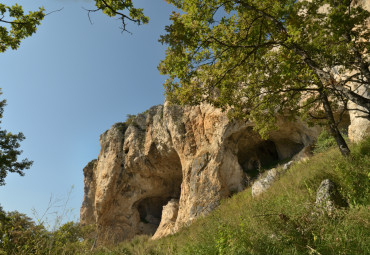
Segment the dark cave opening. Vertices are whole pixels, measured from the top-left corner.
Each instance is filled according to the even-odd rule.
[[[164,197],[151,197],[144,199],[140,202],[138,206],[138,210],[140,217],[140,221],[146,224],[151,224],[159,226],[162,214],[162,210],[164,205],[166,205],[170,198]]]
[[[247,146],[242,144],[239,144],[238,152],[237,157],[238,157],[238,161],[244,172],[248,174],[248,176],[252,179],[256,178],[260,172],[264,169],[272,168],[278,164],[280,160],[278,152],[276,146],[274,142],[270,140],[264,140],[266,141],[261,141],[255,144]]]

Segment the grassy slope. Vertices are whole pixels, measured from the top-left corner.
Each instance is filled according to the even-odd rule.
[[[264,194],[256,199],[252,198],[250,188],[222,202],[219,208],[209,215],[194,222],[190,227],[182,229],[179,233],[162,239],[158,241],[149,241],[148,237],[142,236],[113,248],[103,248],[95,254],[224,254],[370,254],[370,215],[369,211],[370,167],[370,138],[360,144],[352,146],[352,155],[348,159],[341,157],[336,147],[318,154],[308,161],[295,164],[289,171]],[[332,216],[313,214],[316,191],[321,181],[326,178],[332,179],[338,186],[340,193],[349,202],[349,207],[345,209],[339,209]]]

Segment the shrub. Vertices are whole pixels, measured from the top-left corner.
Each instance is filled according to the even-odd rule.
[[[336,142],[333,136],[325,129],[320,133],[320,134],[317,139],[316,143],[314,147],[314,153],[319,153],[327,151],[330,148],[336,146]]]
[[[0,225],[0,255],[27,255],[32,254],[36,255],[53,254],[57,255],[62,254],[66,255],[83,254],[89,254],[92,246],[92,241],[87,238],[92,229],[89,227],[81,227],[79,223],[67,222],[58,229],[54,231],[49,231],[41,224],[36,224],[30,217],[16,211],[6,213],[1,210]]]

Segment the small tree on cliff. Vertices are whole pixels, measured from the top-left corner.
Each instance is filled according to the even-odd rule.
[[[337,143],[343,155],[348,155],[350,151],[338,128],[343,112],[348,110],[347,104],[349,100],[361,106],[365,118],[370,119],[370,100],[357,91],[362,90],[370,91],[369,50],[370,30],[368,24],[369,12],[359,6],[355,6],[353,0],[233,0],[165,0],[180,9],[183,13],[173,13],[171,17],[172,25],[166,27],[167,34],[161,37],[160,41],[168,45],[165,58],[158,67],[161,73],[170,76],[165,85],[167,98],[176,103],[185,104],[195,104],[206,102],[229,111],[231,117],[250,119],[256,123],[255,127],[264,137],[275,125],[277,113],[293,118],[302,117],[309,121],[314,119],[324,121]],[[96,0],[98,8],[113,16],[128,5],[132,8],[132,2],[128,0]],[[337,118],[333,113],[340,105],[343,111]],[[123,22],[130,18],[120,13]]]

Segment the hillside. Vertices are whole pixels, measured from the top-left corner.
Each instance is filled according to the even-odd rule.
[[[369,192],[370,188],[369,174],[370,158],[370,138],[357,145],[352,145],[352,154],[348,159],[341,157],[338,150],[334,147],[328,150],[321,148],[324,152],[316,154],[308,161],[295,164],[291,169],[264,194],[256,199],[252,197],[250,188],[222,201],[221,205],[209,215],[198,219],[190,227],[184,228],[174,235],[166,237],[157,241],[151,241],[145,236],[135,237],[132,241],[123,243],[113,248],[102,248],[95,254],[370,254],[370,245],[368,241],[370,234]],[[331,214],[319,212],[315,208],[316,193],[321,181],[328,178],[336,183],[340,194],[347,201],[348,207],[337,209]]]

